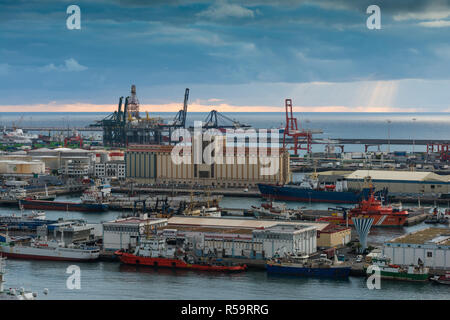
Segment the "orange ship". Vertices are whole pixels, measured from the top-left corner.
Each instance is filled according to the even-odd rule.
[[[409,215],[408,210],[400,210],[394,209],[390,206],[383,206],[380,200],[375,199],[373,192],[371,192],[367,200],[363,200],[354,208],[347,213],[349,217],[346,217],[346,212],[342,216],[322,217],[317,220],[333,223],[346,225],[348,219],[348,225],[353,225],[353,222],[351,218],[361,217],[372,218],[374,219],[372,226],[379,227],[383,227],[387,226],[394,227],[400,227],[404,225]]]

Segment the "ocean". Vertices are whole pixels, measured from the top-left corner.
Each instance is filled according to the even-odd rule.
[[[318,134],[313,137],[326,139],[345,138],[412,139],[450,139],[450,113],[308,113],[293,113],[297,117],[300,128],[322,130],[323,134]],[[69,128],[84,127],[104,118],[111,113],[100,112],[86,113],[88,112],[78,113],[53,112],[49,113],[39,112],[32,113],[14,112],[7,113],[3,112],[0,116],[0,127],[9,126],[14,123],[17,127],[49,126]],[[271,113],[236,113],[223,113],[228,117],[242,123],[249,124],[256,128],[277,128],[284,127],[285,119],[285,113],[281,112]],[[187,126],[193,126],[194,121],[204,121],[209,113],[205,112],[188,112],[187,121]],[[176,113],[159,112],[157,113],[150,113],[150,117],[160,117],[166,120],[172,120]],[[390,145],[390,151],[412,151],[413,145],[400,146]],[[345,150],[359,152],[364,151],[364,146],[358,145],[348,145]],[[313,145],[313,152],[324,152],[324,145]],[[418,152],[426,152],[426,146],[415,145],[414,150]]]

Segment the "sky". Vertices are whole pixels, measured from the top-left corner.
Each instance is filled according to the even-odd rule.
[[[224,112],[256,112],[283,111],[284,98],[292,98],[295,112],[450,112],[450,0],[249,0],[245,1],[225,0],[208,1],[197,0],[0,0],[0,112],[17,111],[114,111],[120,97],[129,95],[131,85],[135,83],[142,111],[177,111],[181,108],[185,88],[190,88],[190,111],[208,112],[213,109]],[[71,15],[66,12],[69,5],[78,5],[81,11],[81,29],[68,30],[66,22]],[[381,13],[381,29],[369,29],[366,23],[371,14],[365,11],[371,5],[378,5]]]

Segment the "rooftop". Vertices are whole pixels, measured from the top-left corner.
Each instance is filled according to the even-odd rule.
[[[112,221],[104,222],[104,224],[124,224],[133,225],[150,222],[151,224],[162,223],[167,222],[167,219],[161,218],[146,218],[134,217],[131,217],[127,218],[117,219]]]
[[[421,230],[415,232],[404,235],[388,241],[388,243],[394,243],[415,244],[420,244],[431,243],[443,245],[450,245],[450,229],[444,228],[429,228]]]
[[[346,176],[347,179],[353,179],[362,180],[368,176],[370,176],[372,180],[385,180],[418,181],[429,181],[444,182],[448,182],[448,180],[445,176],[441,176],[436,174],[432,172],[401,171],[383,170],[357,170],[352,173]]]
[[[236,228],[259,229],[269,228],[270,227],[281,224],[288,225],[295,225],[314,226],[317,230],[321,230],[325,228],[329,223],[301,222],[292,222],[276,220],[249,219],[221,218],[197,217],[171,217],[168,221],[168,225],[172,227],[175,225],[195,226],[204,227],[232,227]]]

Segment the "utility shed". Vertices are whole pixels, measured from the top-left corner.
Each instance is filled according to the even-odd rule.
[[[383,170],[358,170],[345,176],[349,188],[354,189],[361,189],[366,186],[364,182],[367,177],[371,178],[372,183],[377,190],[388,188],[390,194],[431,194],[450,193],[450,180],[445,176],[438,175],[432,172],[399,171]]]
[[[389,241],[384,244],[383,249],[383,254],[391,259],[392,263],[402,265],[408,265],[412,264],[417,265],[419,258],[428,267],[440,269],[450,270],[450,229],[446,228],[428,228],[426,229],[407,234]]]

